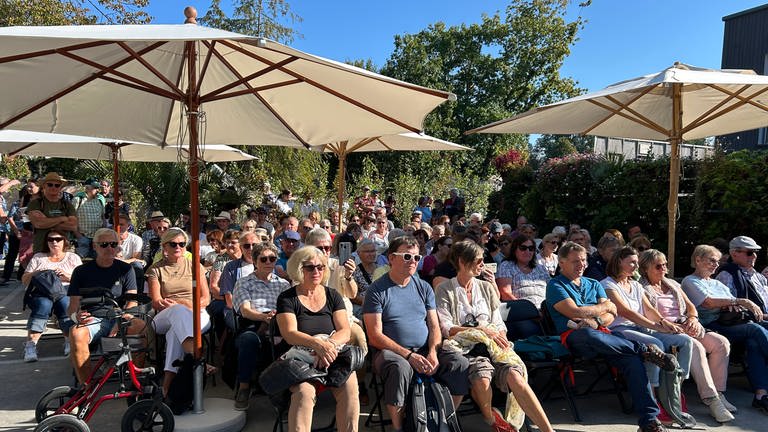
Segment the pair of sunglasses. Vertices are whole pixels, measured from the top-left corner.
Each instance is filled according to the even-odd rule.
[[[270,256],[263,256],[259,257],[259,261],[262,263],[266,263],[268,262],[272,263],[276,262],[277,258],[276,256],[272,255]]]

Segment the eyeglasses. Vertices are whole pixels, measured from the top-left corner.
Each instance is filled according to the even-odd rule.
[[[234,246],[239,244],[239,240],[231,240],[226,243],[226,244],[230,246]]]
[[[260,239],[262,242],[267,242],[269,241],[269,237],[267,236],[261,236]]]
[[[65,239],[62,237],[49,237],[48,239],[47,237],[47,242],[61,242]]]
[[[752,250],[735,250],[735,252],[743,253],[747,256],[751,257],[756,255],[756,251]]]
[[[665,268],[667,268],[668,264],[666,263],[660,263],[655,265],[656,270],[661,270]]]
[[[289,239],[285,238],[281,240],[284,241],[287,243],[291,244],[295,244],[299,243],[299,241],[294,239]]]
[[[402,257],[404,261],[408,262],[410,261],[419,262],[422,258],[422,256],[418,254],[402,253],[392,253],[392,255],[394,255]]]
[[[648,247],[643,246],[639,246],[635,249],[639,252],[643,252],[649,249],[648,248]]]
[[[322,250],[324,252],[330,252],[331,248],[331,246],[316,246],[316,248]]]
[[[488,323],[490,317],[486,314],[479,314],[476,316],[470,313],[471,314],[467,314],[462,324],[462,327],[478,327],[481,321]]]
[[[241,248],[246,249],[250,249],[257,243],[244,243],[240,244]]]
[[[510,244],[510,242],[506,241],[504,242],[500,242],[499,245],[503,247],[509,246]]]
[[[119,243],[117,242],[103,242],[96,244],[100,247],[104,249],[109,248],[107,247],[113,248],[113,249],[118,247]]]
[[[323,229],[329,229],[332,227],[329,225],[324,225],[320,227]]]
[[[52,183],[48,182],[50,183],[46,183],[46,186],[51,188],[55,188],[57,189],[61,187],[63,185],[60,183]]]
[[[170,228],[168,227],[163,226],[159,226],[158,225],[157,230],[163,232],[168,230]]]
[[[554,245],[557,245],[559,242],[556,240],[550,240],[552,241],[547,241],[546,243]]]
[[[302,269],[307,272],[311,272],[311,273],[316,271],[319,272],[323,272],[325,269],[325,265],[321,264],[312,265],[308,264],[306,265],[302,265]]]
[[[186,242],[176,242],[170,241],[165,244],[167,244],[173,248],[179,247],[181,248],[185,248],[186,246]]]
[[[259,261],[262,263],[267,263],[268,261],[271,263],[272,263],[276,262],[277,258],[276,256],[272,255],[268,256],[261,256],[259,257]]]
[[[706,258],[706,263],[710,264],[711,265],[716,266],[720,264],[720,262],[718,259],[712,258]]]
[[[386,224],[386,221],[377,221],[377,224]]]
[[[519,245],[517,249],[522,252],[527,251],[534,252],[536,249],[535,245],[527,246],[523,245]]]

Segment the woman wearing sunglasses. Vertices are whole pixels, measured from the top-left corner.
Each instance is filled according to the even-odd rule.
[[[709,245],[697,245],[692,255],[691,264],[695,269],[694,273],[684,278],[682,285],[683,290],[697,309],[698,319],[706,329],[715,331],[723,335],[733,344],[744,344],[746,351],[746,362],[750,365],[746,371],[749,382],[754,392],[753,407],[768,413],[768,331],[758,323],[750,321],[738,323],[734,322],[726,322],[722,320],[728,312],[746,309],[754,315],[761,313],[759,306],[747,299],[734,297],[728,287],[716,279],[711,277],[719,265],[721,251]]]
[[[280,333],[287,344],[312,349],[316,368],[325,369],[336,360],[340,348],[350,340],[350,326],[345,306],[341,296],[337,291],[327,287],[330,271],[327,265],[329,259],[324,252],[314,246],[306,246],[295,251],[288,260],[287,267],[288,274],[297,285],[281,293],[277,300],[277,321]],[[341,387],[329,387],[336,401],[336,423],[339,431],[354,431],[358,430],[359,414],[358,387],[356,374],[352,373]],[[291,397],[288,418],[288,430],[310,430],[317,389],[310,383],[304,382],[290,387]]]
[[[502,301],[507,301],[523,299],[532,302],[538,309],[545,298],[546,287],[550,277],[548,270],[543,265],[537,264],[536,247],[534,240],[526,235],[520,234],[511,241],[510,248],[510,257],[501,263],[496,274],[496,282],[499,288],[500,296]]]
[[[463,349],[469,360],[469,371],[471,394],[492,431],[512,431],[521,426],[526,414],[544,432],[551,432],[553,429],[536,396],[527,382],[527,371],[522,361],[515,353],[506,337],[506,328],[499,311],[500,301],[495,287],[488,282],[478,279],[483,269],[483,248],[474,242],[465,240],[453,244],[449,258],[457,270],[457,276],[439,284],[436,293],[436,305],[443,337],[448,340],[442,346]],[[507,411],[503,414],[491,404],[492,395],[491,382],[509,396]],[[470,347],[459,341],[475,342]]]
[[[737,409],[724,398],[728,373],[730,343],[725,337],[714,332],[706,332],[699,320],[697,310],[676,281],[667,277],[667,259],[663,253],[654,249],[648,249],[640,254],[639,263],[640,282],[650,303],[665,320],[680,324],[686,334],[692,338],[691,374],[696,382],[699,395],[704,404],[708,406],[710,413],[715,420],[722,423],[735,420],[731,412]]]
[[[184,256],[189,237],[182,229],[174,227],[166,231],[161,238],[161,248],[164,258],[150,267],[146,274],[153,309],[158,312],[153,321],[156,333],[166,335],[165,374],[163,384],[163,394],[166,395],[178,368],[172,365],[174,361],[194,352],[192,304],[193,298],[193,265],[200,266],[199,274],[203,275],[205,271],[201,264],[192,262]],[[205,332],[210,326],[209,316],[205,309],[211,299],[206,280],[202,277],[199,282],[200,295],[200,319],[201,331]]]
[[[238,319],[238,333],[235,340],[238,351],[238,363],[237,378],[239,385],[236,396],[235,410],[248,410],[250,396],[250,382],[255,370],[265,368],[270,361],[272,350],[270,349],[267,336],[268,326],[276,313],[276,302],[279,294],[290,288],[290,283],[273,273],[279,250],[271,243],[264,242],[253,245],[252,254],[255,268],[253,273],[236,281],[233,294],[233,307]]]
[[[42,252],[34,255],[30,261],[21,279],[23,285],[28,286],[35,275],[48,270],[54,271],[64,287],[68,287],[72,271],[83,262],[77,254],[67,251],[69,245],[66,232],[54,228],[48,231]],[[48,319],[52,312],[56,315],[65,338],[64,347],[64,356],[69,355],[70,347],[68,336],[68,330],[72,322],[67,313],[67,309],[69,305],[69,296],[64,296],[55,301],[47,297],[32,296],[27,303],[31,310],[27,325],[28,332],[24,353],[24,361],[29,362],[38,361],[37,344],[46,327]]]

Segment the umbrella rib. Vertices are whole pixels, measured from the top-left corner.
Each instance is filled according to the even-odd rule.
[[[662,129],[661,125],[658,125],[654,122],[648,118],[631,107],[631,105],[639,99],[646,94],[650,92],[651,88],[649,88],[642,93],[625,104],[620,101],[611,95],[607,95],[606,98],[638,118],[638,119],[643,121],[645,126],[655,125]]]
[[[277,113],[271,105],[270,106],[263,97],[253,90],[251,85],[246,81],[242,84],[253,91],[249,92],[254,95],[260,102],[263,106],[267,108],[278,121],[300,142],[307,148],[311,147],[288,123],[284,118]],[[232,64],[224,58],[221,53],[217,51],[213,51],[214,54],[234,76],[241,80],[242,76]]]
[[[685,133],[693,129],[710,120],[715,117],[711,118],[707,117],[714,113],[726,104],[733,100],[735,96],[741,93],[747,89],[750,85],[746,85],[742,87],[735,93],[723,92],[730,96],[720,102],[691,122],[686,126],[682,128],[682,133]],[[721,89],[711,86],[709,86],[716,89],[722,91]]]
[[[398,80],[392,81],[384,79],[380,76],[370,75],[364,75],[368,78],[405,88],[448,100],[455,100],[455,97],[449,92],[442,91],[419,86]],[[312,58],[301,58],[305,61],[327,67],[331,67],[350,73],[359,75],[363,75],[335,65],[330,65],[326,63],[322,63]],[[282,55],[286,55],[286,53],[268,47],[261,48]],[[230,47],[245,53],[249,53],[249,52],[230,45]],[[226,43],[226,41],[222,41],[222,43]]]
[[[361,148],[369,144],[374,141],[379,140],[380,143],[380,137],[370,137],[356,143],[350,148],[347,149],[347,153],[351,153],[356,151]],[[383,143],[381,144],[385,146],[386,147]]]
[[[32,142],[34,143],[29,143],[13,151],[6,154],[10,157],[12,157],[25,150],[39,143],[35,142]]]
[[[768,91],[768,87],[762,89],[754,93],[747,98],[740,96],[718,86],[711,84],[709,86],[717,90],[729,95],[733,98],[739,99],[739,101],[723,110],[722,112],[716,113],[701,121],[700,125],[728,113],[733,110],[746,104],[749,104],[764,111],[768,111],[768,107],[753,100],[756,97]],[[693,127],[697,127],[699,124],[697,124]],[[685,129],[686,132],[690,127]]]
[[[215,50],[216,39],[209,44],[207,41],[203,41],[203,43],[208,49],[204,62],[201,68],[201,72],[198,80],[196,88],[200,89],[209,66],[213,53]]]
[[[103,76],[105,77],[101,77],[102,80],[107,81],[126,87],[132,88],[137,90],[146,92],[153,95],[162,96],[172,100],[179,100],[183,99],[174,93],[158,88],[149,88],[107,76]]]
[[[161,73],[153,66],[143,58],[143,55],[147,53],[145,52],[140,55],[123,41],[118,41],[117,44],[127,52],[140,63],[148,70],[169,87],[172,91],[183,97],[185,93],[180,89],[172,82],[165,76]]]
[[[119,77],[136,84],[141,87],[130,86],[173,99],[180,99],[179,96],[166,90],[139,79],[92,61],[88,59],[69,52],[64,52],[59,54],[67,57]],[[107,78],[106,74],[102,79],[121,84],[126,82]]]
[[[294,77],[312,86],[360,108],[408,130],[412,132],[420,132],[420,129],[404,123],[363,103],[323,85],[287,68],[279,67],[278,70]],[[270,65],[274,65],[274,63],[252,52],[245,50],[240,47],[225,40],[224,39],[221,43],[250,57]]]
[[[59,54],[63,51],[70,51],[95,47],[114,43],[110,41],[96,41],[92,42],[45,50],[38,51],[0,58],[0,64],[10,62],[51,55],[55,54]]]
[[[246,83],[253,79],[266,74],[272,71],[290,63],[298,59],[297,57],[291,57],[273,65],[244,77],[241,77],[237,80],[201,96],[201,102],[205,101],[212,97],[220,94],[225,91]]]
[[[249,88],[247,89],[237,91],[219,95],[204,99],[206,103],[207,102],[230,98],[244,95],[249,94],[254,94],[258,92],[267,90],[286,86],[296,84],[301,82],[301,80],[294,79],[292,80],[276,83],[254,88],[249,86]]]
[[[641,125],[665,135],[665,136],[669,135],[669,131],[665,130],[661,126],[654,124],[656,123],[647,124],[640,119],[635,118],[623,112],[619,109],[617,109],[591,99],[587,99],[587,101],[612,113],[612,114],[580,133],[583,135],[587,135],[598,126],[608,120],[614,115],[618,115]]]
[[[103,77],[106,73],[104,70],[91,75],[64,89],[14,116],[8,120],[0,124],[0,129],[3,129],[24,117],[61,97],[66,95],[96,79]],[[119,67],[129,62],[134,58],[131,57],[127,57],[108,67],[112,69]],[[142,53],[147,52],[166,43],[164,42],[159,42],[152,45],[139,52]]]

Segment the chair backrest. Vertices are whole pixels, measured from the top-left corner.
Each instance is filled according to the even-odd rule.
[[[527,300],[514,300],[505,303],[508,309],[507,318],[505,322],[507,329],[507,339],[513,341],[526,338],[531,336],[544,334],[544,330],[541,324],[541,316],[533,303]]]
[[[541,323],[544,330],[544,334],[549,335],[560,336],[556,329],[554,322],[548,308],[545,300],[542,302],[540,310],[541,316]]]

